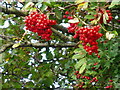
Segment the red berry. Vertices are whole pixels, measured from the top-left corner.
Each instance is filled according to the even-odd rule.
[[[113,82],[113,80],[109,80],[109,82]]]
[[[91,80],[96,80],[96,77],[95,77]]]
[[[94,63],[94,65],[97,65],[99,63]]]
[[[109,11],[111,10],[106,10],[107,13],[111,12]]]
[[[67,11],[64,13],[67,15],[70,13]]]
[[[81,74],[77,74],[76,78],[79,79],[81,76]]]
[[[108,16],[111,16],[112,14],[113,13],[108,13]]]
[[[80,85],[79,88],[82,88],[83,86],[84,85]]]
[[[109,20],[112,20],[113,17],[111,16],[109,16]]]
[[[100,55],[96,56],[99,58],[100,58]]]
[[[73,19],[73,17],[72,16],[68,16],[67,19]]]
[[[63,18],[67,18],[67,16],[65,15],[63,15]]]

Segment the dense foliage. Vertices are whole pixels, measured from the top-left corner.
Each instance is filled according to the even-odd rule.
[[[24,2],[25,0],[15,2],[15,1],[11,2],[9,0],[0,2],[1,6],[0,5],[1,10],[0,15],[1,19],[0,20],[0,43],[1,41],[0,48],[0,52],[2,55],[2,62],[0,62],[0,66],[2,71],[0,73],[2,77],[2,88],[43,88],[47,89],[52,88],[71,88],[80,89],[80,88],[84,89],[88,88],[92,89],[101,88],[120,88],[120,50],[119,52],[120,46],[120,36],[119,38],[120,30],[119,32],[120,26],[120,14],[119,10],[120,10],[119,2],[113,0],[112,2],[106,2],[106,0],[103,2],[84,2],[84,0],[77,0],[74,2],[56,2],[53,0],[51,3],[50,0],[43,2],[43,0],[39,0],[38,2]]]

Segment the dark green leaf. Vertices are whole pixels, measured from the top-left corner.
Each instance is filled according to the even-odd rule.
[[[62,18],[62,14],[60,10],[57,8],[53,11],[55,11],[55,14],[58,19],[61,19]]]
[[[88,19],[94,19],[94,16],[92,15],[86,15],[85,18]]]

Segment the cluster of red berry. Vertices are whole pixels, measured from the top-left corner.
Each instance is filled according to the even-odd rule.
[[[72,19],[74,18],[71,16],[69,16],[69,12],[67,11],[66,11],[64,16],[63,14],[63,18]]]
[[[91,79],[90,83],[94,82],[98,82],[98,80],[95,76],[93,79],[92,77],[92,81]]]
[[[80,79],[87,79],[84,81],[89,80],[89,83],[98,82],[98,79],[95,77],[92,78],[88,76],[84,76],[81,74],[79,74],[79,71],[75,71],[74,76],[75,74],[77,79],[78,79],[82,78]],[[84,88],[82,87],[86,84],[83,82],[79,83],[81,84],[76,84],[75,86],[80,88]],[[110,85],[108,86],[104,87],[106,88],[112,88],[114,86]],[[97,65],[99,63],[94,63],[94,65]],[[109,80],[109,82],[113,82],[113,80]]]
[[[97,19],[100,17],[99,22],[99,23],[103,23],[103,20],[104,16],[103,16],[106,12],[108,16],[108,20],[106,20],[108,24],[112,19],[113,17],[112,16],[112,12],[111,14],[110,10],[97,9],[95,10],[98,12],[95,16],[94,14],[95,19]],[[91,21],[94,20],[94,19],[90,19]]]
[[[81,76],[83,75],[79,74],[79,71],[77,71],[73,74],[76,75],[77,80],[78,79],[82,78],[80,79],[86,79],[91,81],[88,82],[92,83],[93,82],[98,82],[98,79],[95,77],[93,77],[92,80],[90,80],[91,78],[88,76]],[[83,83],[79,85],[77,85],[77,88],[79,86],[79,88],[81,88],[86,84],[83,84],[85,82],[81,82]]]
[[[110,85],[108,86],[104,87],[106,88],[112,88],[114,86]],[[113,82],[113,80],[109,80],[109,82]]]
[[[100,28],[100,26],[98,25],[90,28],[86,27],[87,28],[83,27],[78,27],[79,22],[75,22],[77,23],[70,23],[70,26],[67,28],[69,33],[74,33],[76,34],[72,37],[75,38],[79,38],[79,40],[83,41],[82,45],[83,45],[85,50],[87,51],[89,55],[93,55],[91,54],[94,53],[96,54],[96,57],[97,55],[99,59],[100,57],[98,54],[98,44],[96,40],[98,40],[102,35],[102,34],[98,32]],[[68,10],[67,12],[66,10],[65,14],[69,14]],[[67,18],[67,16],[65,15],[62,17]],[[74,19],[72,18],[74,17],[70,18],[68,19]]]
[[[112,88],[113,86],[111,84],[110,86],[106,86],[105,88]]]
[[[83,76],[81,74],[79,74],[79,71],[76,71],[74,74],[75,74],[77,79],[79,79],[81,77],[83,79],[85,78],[86,79],[90,80],[90,77],[87,76]],[[82,76],[82,77],[81,76]]]
[[[73,33],[77,30],[78,30],[79,27],[78,26],[77,27],[78,23],[70,23],[70,26],[67,28],[69,33]]]
[[[85,50],[87,51],[89,55],[92,55],[92,53],[97,53],[95,54],[99,57],[97,58],[101,57],[98,55],[98,44],[96,40],[98,40],[102,35],[102,34],[98,32],[100,28],[100,26],[98,25],[90,28],[86,27],[87,28],[83,27],[77,29],[79,30],[75,31],[75,36],[74,34],[73,38],[78,38],[82,41],[83,41],[82,45],[83,45]]]
[[[78,22],[76,23],[70,23],[70,27],[67,28],[69,33],[74,33],[78,28],[78,26],[76,26],[80,23]],[[73,19],[73,16],[66,16],[70,14],[69,13],[67,10],[65,13],[65,15],[63,15],[63,18],[66,18],[70,20],[71,19]]]
[[[103,68],[101,66],[97,69],[96,70],[96,65],[98,65],[97,61],[96,63],[92,64],[95,66],[91,68],[93,71],[96,71]]]
[[[51,26],[51,25],[55,25],[56,23],[56,21],[54,20],[50,20],[46,18],[48,17],[44,14],[43,13],[41,14],[37,12],[32,12],[32,13],[25,17],[25,22],[26,24],[25,25],[27,30],[29,30],[33,32],[38,33],[39,36],[41,36],[41,38],[46,40],[47,41],[51,39],[50,37],[52,33]]]

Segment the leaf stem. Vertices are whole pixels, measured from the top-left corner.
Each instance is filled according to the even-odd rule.
[[[100,23],[100,25],[105,32],[107,32],[107,31]]]

